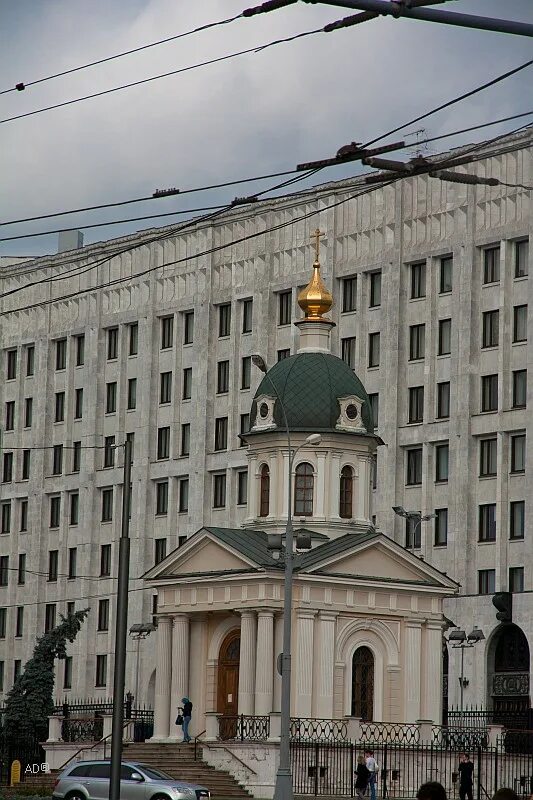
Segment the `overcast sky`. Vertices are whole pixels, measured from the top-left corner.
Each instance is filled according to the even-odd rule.
[[[300,162],[333,155],[342,144],[370,138],[532,57],[533,39],[419,22],[381,18],[352,28],[308,38],[28,118],[0,124],[0,221],[151,194],[156,188],[173,186],[185,188],[291,168]],[[241,12],[247,0],[0,0],[0,89],[32,80]],[[17,92],[0,96],[0,119],[325,25],[350,13],[332,6],[299,4],[279,11],[246,19]],[[424,127],[429,136],[533,109],[532,68],[408,130]],[[0,228],[0,237],[220,203],[253,191],[250,185],[66,217],[60,219]],[[533,22],[533,0],[451,0],[446,9]],[[56,252],[57,235],[0,243],[1,255],[30,255]],[[85,243],[103,240],[153,226],[150,221],[85,231]],[[517,127],[522,120],[450,140],[449,145],[467,143]],[[324,180],[356,173],[356,166],[324,173]],[[433,153],[446,148],[447,143],[434,147]]]

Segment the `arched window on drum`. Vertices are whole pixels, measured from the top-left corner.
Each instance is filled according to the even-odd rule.
[[[265,464],[263,464],[260,473],[260,508],[259,517],[267,517],[269,513],[270,477],[269,467]]]
[[[314,478],[312,465],[306,462],[302,462],[296,468],[295,473],[294,516],[312,516],[313,512],[313,500]]]
[[[341,469],[340,484],[340,503],[339,514],[342,519],[351,519],[353,515],[353,468],[347,465]]]

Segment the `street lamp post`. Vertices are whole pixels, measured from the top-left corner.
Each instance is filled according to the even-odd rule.
[[[463,629],[456,628],[450,632],[447,641],[451,644],[454,649],[461,648],[461,674],[459,678],[460,688],[460,710],[462,714],[464,709],[463,700],[464,689],[468,684],[464,676],[464,653],[465,649],[474,647],[479,642],[485,639],[485,637],[482,630],[475,626],[468,636]]]
[[[321,441],[321,434],[310,434],[303,443],[293,450],[291,446],[290,430],[285,408],[278,394],[278,390],[268,373],[266,362],[260,355],[252,355],[252,362],[265,375],[273,389],[282,411],[289,452],[288,475],[288,505],[285,538],[283,629],[283,650],[281,662],[282,684],[281,691],[280,740],[280,755],[274,795],[275,800],[293,800],[293,790],[290,757],[291,693],[291,652],[292,618],[293,560],[293,551],[294,541],[292,519],[292,474],[294,458],[299,449],[307,445],[317,446]]]
[[[138,708],[139,703],[139,673],[140,651],[140,642],[145,639],[155,630],[155,626],[151,623],[140,623],[130,626],[129,634],[133,641],[137,642],[136,655],[135,689],[134,699]]]
[[[421,522],[436,518],[436,514],[434,513],[423,515],[419,512],[413,511],[407,511],[401,506],[396,506],[391,508],[397,516],[402,517],[415,523],[412,529],[412,547],[415,548],[416,533],[417,529],[421,526]]]

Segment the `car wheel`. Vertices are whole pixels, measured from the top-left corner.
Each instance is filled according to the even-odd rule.
[[[64,800],[87,800],[84,794],[83,793],[78,791],[74,791],[66,795]]]
[[[167,796],[169,795],[161,794],[156,794],[149,799],[152,800],[169,800],[171,799]]]

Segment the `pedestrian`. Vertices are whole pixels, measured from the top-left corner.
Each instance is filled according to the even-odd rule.
[[[377,771],[378,767],[372,750],[366,750],[365,752],[366,766],[369,772],[368,785],[370,789],[370,800],[376,800],[376,793]]]
[[[357,759],[356,775],[355,788],[357,797],[362,800],[366,792],[369,780],[370,774],[365,762],[365,758],[361,754]]]
[[[466,797],[469,800],[473,800],[473,774],[474,766],[468,753],[462,753],[460,757],[459,770],[459,792],[460,800],[465,800]]]
[[[493,796],[492,800],[520,800],[516,792],[509,788],[502,787],[495,792]]]
[[[431,781],[420,786],[416,796],[417,800],[447,800],[446,792],[443,786],[439,782]],[[499,800],[505,800],[503,797]]]
[[[193,704],[188,697],[183,697],[181,703],[182,701],[183,706],[178,708],[178,715],[176,719],[176,723],[177,725],[181,724],[183,732],[183,742],[187,743],[191,741],[191,737],[189,735],[189,725],[191,721]]]

